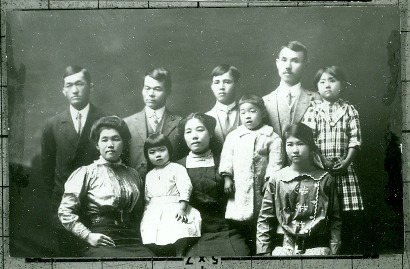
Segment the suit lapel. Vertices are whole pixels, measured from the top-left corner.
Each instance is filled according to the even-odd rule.
[[[267,97],[269,110],[270,110],[269,113],[271,117],[271,123],[272,125],[275,130],[279,130],[279,135],[281,135],[282,131],[280,127],[280,116],[279,118],[280,108],[278,102],[278,89],[276,89]]]
[[[210,115],[215,118],[216,121],[215,134],[219,139],[219,140],[223,141],[224,140],[223,135],[222,127],[218,116],[217,113],[216,106],[214,106],[210,112]]]
[[[302,88],[301,91],[299,98],[299,99],[295,105],[296,105],[296,108],[294,116],[293,122],[296,123],[300,122],[306,111],[309,106],[311,100],[311,96],[306,90]]]
[[[66,138],[69,143],[75,148],[77,147],[79,139],[78,135],[73,124],[69,110],[67,110],[64,114],[60,122],[59,130],[60,130],[62,136]]]
[[[142,141],[145,141],[147,137],[147,126],[145,110],[140,111],[142,112],[136,114],[135,117],[134,124],[131,126],[133,127],[135,132],[139,135]]]
[[[83,144],[88,142],[89,141],[89,137],[92,125],[93,125],[94,121],[98,119],[98,116],[96,112],[96,107],[94,107],[90,102],[90,109],[88,114],[82,131],[79,139],[77,151],[81,150],[83,148],[82,146]]]
[[[171,114],[166,108],[164,115],[164,120],[163,127],[161,133],[167,136],[177,127],[178,122],[173,114]]]

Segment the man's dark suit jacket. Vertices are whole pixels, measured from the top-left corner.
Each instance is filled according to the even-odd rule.
[[[94,105],[90,104],[90,109],[83,129],[80,138],[78,135],[73,124],[69,109],[47,120],[43,133],[41,143],[42,151],[41,155],[42,163],[42,172],[45,179],[51,195],[51,203],[53,214],[57,215],[57,210],[61,200],[64,189],[65,182],[74,170],[82,166],[90,164],[99,157],[99,153],[94,143],[89,140],[90,132],[93,123],[104,115],[101,110],[97,109]]]

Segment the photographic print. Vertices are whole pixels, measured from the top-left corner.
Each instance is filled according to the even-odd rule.
[[[393,7],[350,7],[244,8],[14,11],[7,13],[7,47],[10,201],[10,253],[12,257],[92,257],[133,258],[197,256],[235,257],[239,256],[362,255],[404,253],[401,160],[401,109],[399,8]]]

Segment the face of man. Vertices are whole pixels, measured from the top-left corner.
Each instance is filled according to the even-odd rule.
[[[64,84],[63,93],[69,102],[75,109],[80,110],[84,108],[89,102],[90,95],[91,89],[91,84],[87,82],[82,72],[79,72],[64,78]]]
[[[292,86],[300,82],[301,77],[306,63],[304,53],[300,51],[294,51],[286,47],[281,50],[278,57],[276,60],[276,64],[281,81],[284,82],[290,86]]]
[[[236,87],[236,83],[231,75],[229,71],[219,76],[214,76],[212,80],[212,83],[211,88],[216,99],[216,100],[225,105],[229,105],[235,101]]]
[[[151,77],[147,75],[144,80],[144,85],[142,90],[142,94],[145,105],[149,107],[154,110],[156,110],[165,106],[167,97],[168,97],[168,92],[165,88],[164,86],[164,82],[162,82],[158,81]]]

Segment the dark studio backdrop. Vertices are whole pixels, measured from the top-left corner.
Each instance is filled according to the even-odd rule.
[[[111,113],[125,117],[143,109],[141,94],[144,73],[153,67],[165,67],[171,71],[173,86],[168,105],[170,109],[184,116],[193,111],[207,111],[215,104],[210,87],[212,69],[218,64],[228,63],[237,67],[241,73],[239,96],[247,91],[266,96],[279,84],[274,55],[281,45],[291,40],[297,40],[308,46],[309,62],[302,80],[304,86],[311,89],[314,73],[323,66],[338,65],[344,70],[351,85],[342,97],[352,103],[359,112],[363,136],[363,146],[356,162],[360,185],[365,200],[366,237],[363,243],[367,253],[401,253],[403,249],[403,232],[401,158],[399,148],[401,128],[400,66],[399,9],[391,7],[348,7],[340,8],[307,7],[303,8],[242,8],[143,10],[70,11],[18,11],[7,14],[8,97],[10,184],[10,219],[11,255],[25,257],[46,257],[54,246],[49,237],[49,214],[44,184],[39,174],[40,137],[46,119],[68,108],[66,100],[62,93],[63,73],[66,66],[75,64],[83,66],[90,71],[94,89],[91,99],[93,103]]]

